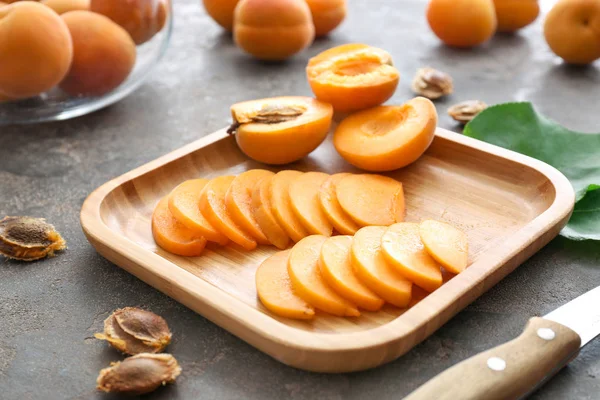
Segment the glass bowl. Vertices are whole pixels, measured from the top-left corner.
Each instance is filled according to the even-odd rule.
[[[65,120],[87,114],[112,104],[122,99],[131,93],[141,85],[158,62],[164,55],[168,47],[173,27],[173,15],[171,3],[169,0],[169,10],[165,24],[162,30],[154,35],[152,39],[138,46],[135,66],[126,80],[114,90],[104,95],[96,97],[71,96],[56,88],[32,98],[12,102],[0,103],[0,126],[23,124],[30,124],[51,121]]]

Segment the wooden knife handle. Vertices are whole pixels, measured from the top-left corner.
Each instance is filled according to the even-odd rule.
[[[436,376],[408,396],[405,400],[499,400],[518,399],[533,391],[547,379],[551,377],[576,356],[579,351],[581,340],[576,332],[556,322],[537,317],[530,319],[523,333],[515,339],[474,356],[459,363]]]

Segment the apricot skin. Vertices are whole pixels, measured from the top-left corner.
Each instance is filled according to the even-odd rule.
[[[538,0],[494,0],[494,4],[497,18],[497,30],[500,32],[514,32],[534,22],[538,15],[540,10]]]
[[[0,93],[7,97],[19,99],[35,96],[56,86],[63,78],[69,69],[73,54],[72,40],[66,25],[56,13],[47,7],[36,2],[24,1],[0,8]]]
[[[83,10],[90,10],[90,0],[43,0],[41,3],[49,7],[54,10],[58,15],[63,14],[70,11]]]
[[[230,32],[233,30],[234,12],[236,6],[239,0],[203,0],[204,7],[209,16],[216,22],[225,29]]]
[[[347,12],[346,0],[306,0],[307,3],[311,11],[313,21],[315,28],[315,33],[318,38],[326,35],[337,27],[345,19]]]
[[[544,25],[544,36],[552,51],[567,63],[580,65],[589,64],[600,57],[600,1],[594,0],[561,0],[548,12]]]
[[[311,44],[315,35],[315,31],[309,7],[304,0],[241,0],[235,8],[234,21],[234,41],[241,49],[259,59],[269,61],[279,61],[284,60],[301,51]]]
[[[496,30],[497,22],[494,6],[492,0],[431,0],[427,9],[427,18],[429,25],[435,34],[441,41],[450,46],[459,47],[473,47],[482,44],[492,37]]]
[[[61,89],[72,95],[85,95],[98,96],[109,92],[121,84],[127,77],[133,68],[136,60],[136,50],[134,42],[124,29],[106,17],[102,15],[87,11],[72,11],[61,15],[66,23],[73,39],[73,61],[68,74],[60,85]]]

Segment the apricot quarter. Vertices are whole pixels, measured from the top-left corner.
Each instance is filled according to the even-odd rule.
[[[83,10],[90,10],[90,0],[43,0],[41,3],[54,10],[58,14],[63,14],[70,11]]]
[[[202,0],[206,11],[211,18],[226,30],[231,32],[233,30],[234,12],[236,6],[239,0]]]
[[[494,0],[494,4],[497,18],[497,30],[500,32],[514,32],[534,22],[538,15],[540,10],[538,0]]]
[[[333,30],[345,19],[347,11],[346,0],[306,0],[311,12],[313,21],[315,28],[315,32],[317,37],[325,36],[326,35]]]

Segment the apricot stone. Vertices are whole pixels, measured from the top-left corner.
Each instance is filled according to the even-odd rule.
[[[236,7],[234,18],[234,40],[241,49],[262,60],[283,60],[303,50],[311,44],[315,35],[315,31],[309,7],[304,0],[241,0]]]
[[[206,11],[211,18],[226,30],[231,32],[233,29],[234,15],[234,11],[237,4],[240,0],[202,0]]]
[[[60,82],[67,72],[72,59],[72,42],[67,27],[57,14],[47,7],[35,2],[24,1],[0,8],[0,93],[11,98],[20,99],[37,95],[52,88]]]
[[[315,27],[315,32],[317,37],[325,36],[326,35],[333,30],[345,19],[347,11],[346,0],[306,0],[307,4],[308,4],[312,15],[312,19]]]
[[[70,11],[81,10],[89,10],[90,6],[90,0],[43,0],[41,3],[49,7],[54,10],[58,14],[63,14]]]
[[[497,30],[500,32],[514,32],[534,22],[538,15],[540,10],[538,0],[494,0],[494,4],[497,18]]]
[[[68,74],[60,85],[61,89],[72,95],[85,95],[98,96],[109,92],[121,84],[127,77],[133,68],[136,60],[136,52],[135,43],[124,29],[105,16],[87,11],[72,11],[61,15],[67,25],[73,40],[73,61]]]

